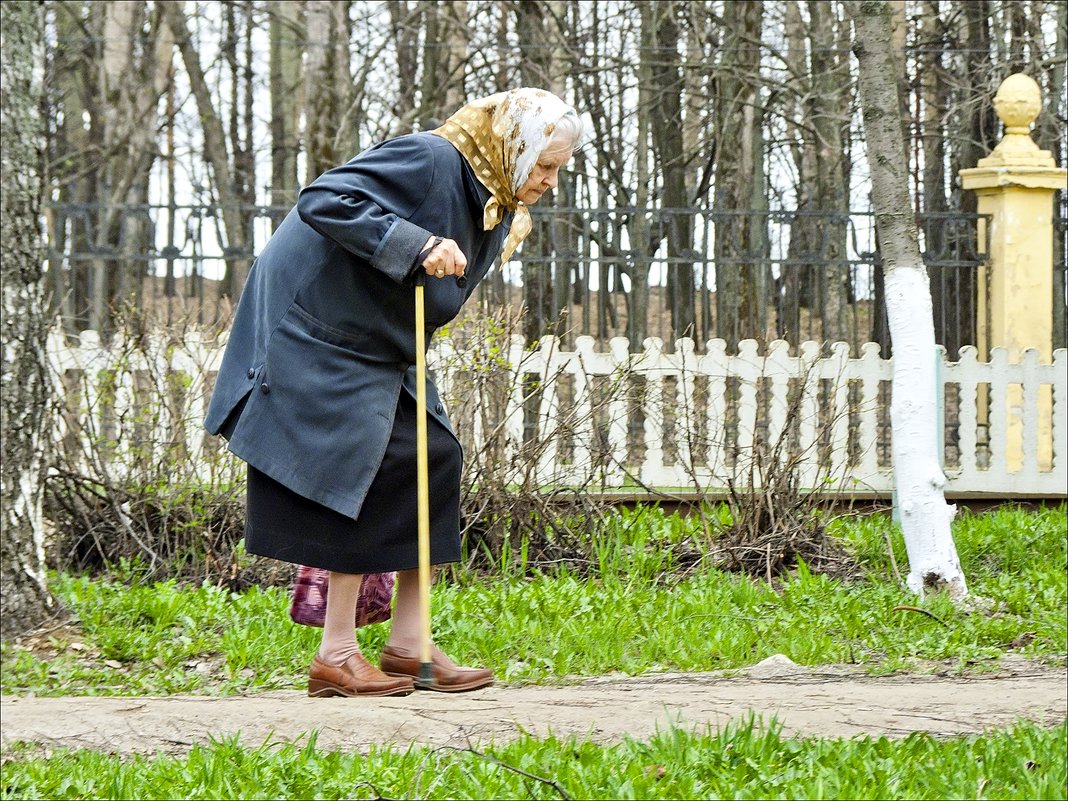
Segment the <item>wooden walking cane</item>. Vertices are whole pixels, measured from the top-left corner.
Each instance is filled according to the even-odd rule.
[[[419,592],[421,633],[420,654],[420,674],[414,685],[422,689],[434,689],[431,648],[430,587],[429,496],[426,391],[425,320],[424,296],[425,272],[420,268],[415,277],[415,332],[417,403],[417,472]]]

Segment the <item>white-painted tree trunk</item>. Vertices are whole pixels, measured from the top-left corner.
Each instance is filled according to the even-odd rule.
[[[885,271],[885,294],[893,351],[893,387],[891,407],[892,451],[897,499],[909,561],[908,586],[917,593],[932,588],[945,587],[953,596],[967,595],[966,585],[950,530],[956,507],[946,503],[944,497],[945,476],[939,460],[935,342],[931,299],[927,274],[917,252],[917,266],[898,265]]]
[[[937,420],[936,354],[930,286],[918,245],[918,238],[908,185],[906,156],[899,112],[892,38],[891,8],[885,0],[862,0],[847,4],[854,21],[854,51],[859,61],[859,86],[880,251],[883,263],[886,303],[894,360],[891,418],[895,485],[909,563],[908,586],[916,592],[943,589],[959,599],[968,592],[949,527],[956,508],[944,502],[945,475],[940,465]]]

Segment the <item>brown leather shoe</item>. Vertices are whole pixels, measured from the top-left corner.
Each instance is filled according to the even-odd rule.
[[[474,690],[491,685],[495,678],[490,670],[482,668],[466,668],[458,666],[435,646],[432,649],[433,686],[425,687],[416,684],[416,689],[427,689],[442,692],[460,692]],[[387,675],[410,677],[414,679],[419,677],[421,663],[419,658],[404,655],[390,646],[385,646],[382,651],[380,659],[380,667]]]
[[[352,696],[401,696],[410,694],[414,688],[413,679],[392,677],[386,675],[366,661],[362,654],[353,654],[341,666],[332,666],[325,663],[316,655],[310,667],[308,693],[310,697]]]

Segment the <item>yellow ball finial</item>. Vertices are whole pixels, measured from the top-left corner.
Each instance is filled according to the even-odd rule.
[[[1031,125],[1038,116],[1042,107],[1041,91],[1035,80],[1023,73],[1016,73],[1006,78],[1001,84],[994,98],[995,111],[1006,127],[1005,133],[1009,135],[1013,134],[1028,135]]]

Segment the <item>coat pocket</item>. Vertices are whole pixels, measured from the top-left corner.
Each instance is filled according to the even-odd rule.
[[[355,353],[367,356],[371,355],[376,338],[368,332],[348,331],[325,323],[299,304],[294,301],[283,320],[281,324],[285,324],[287,320],[317,340],[340,347]]]

